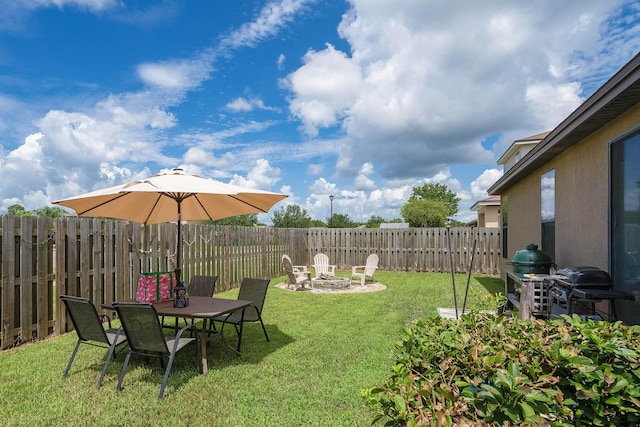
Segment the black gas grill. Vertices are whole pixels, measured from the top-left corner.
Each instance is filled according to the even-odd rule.
[[[594,318],[604,318],[603,313],[596,310],[596,304],[606,300],[609,305],[607,316],[609,321],[615,320],[616,316],[614,300],[619,299],[628,299],[631,295],[621,292],[613,291],[613,284],[610,276],[607,272],[595,267],[583,266],[561,268],[557,273],[549,278],[548,290],[551,301],[550,306],[550,316],[554,317],[560,314],[578,314]]]

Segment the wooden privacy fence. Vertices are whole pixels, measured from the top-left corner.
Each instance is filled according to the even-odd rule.
[[[476,239],[476,255],[474,259],[474,273],[495,274],[499,272],[500,249],[501,245],[499,229],[495,228],[415,228],[393,229],[337,229],[315,228],[306,230],[309,259],[310,264],[315,253],[322,252],[328,255],[332,264],[337,265],[339,269],[347,269],[354,265],[365,265],[368,254],[375,253],[379,256],[379,269],[390,270],[427,272],[450,272],[449,244],[453,253],[454,268],[455,272],[464,272],[468,270],[474,242]],[[295,265],[305,259],[292,259]]]
[[[0,217],[0,349],[6,349],[24,342],[41,339],[53,333],[62,333],[73,329],[57,296],[67,294],[90,298],[98,306],[102,303],[134,297],[139,272],[168,271],[175,269],[177,225],[169,223],[145,226],[125,221],[85,218],[14,217],[5,215]],[[353,265],[363,265],[371,252],[380,256],[379,269],[386,270],[449,272],[449,240],[451,244],[455,271],[464,272],[468,267],[474,238],[477,244],[474,266],[474,273],[494,274],[498,272],[500,240],[498,229],[459,228],[445,229],[285,229],[266,227],[243,227],[182,224],[183,277],[187,283],[192,275],[219,275],[216,293],[237,287],[243,277],[271,278],[283,275],[281,260],[283,254],[289,254],[295,264],[311,264],[315,253],[323,252],[341,269],[348,269]]]

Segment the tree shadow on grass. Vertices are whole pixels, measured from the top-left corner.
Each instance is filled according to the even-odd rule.
[[[227,326],[224,332],[225,336],[224,341],[219,334],[211,337],[207,347],[207,356],[209,369],[223,368],[226,366],[242,364],[258,364],[268,355],[294,342],[294,338],[283,332],[277,325],[264,323],[270,340],[271,341],[267,341],[259,323],[246,323],[243,328],[241,351],[240,356],[235,352],[237,341],[237,337],[234,328]]]
[[[484,276],[474,276],[474,279],[482,286],[492,295],[495,295],[500,292],[504,293],[504,281],[498,277]]]

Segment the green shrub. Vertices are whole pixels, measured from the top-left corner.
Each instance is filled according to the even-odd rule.
[[[363,391],[363,397],[380,412],[379,418],[385,419],[388,426],[439,425],[474,425],[622,426],[640,424],[640,327],[613,323],[582,320],[576,315],[552,321],[522,321],[504,316],[496,317],[488,314],[472,313],[457,321],[435,318],[406,329],[404,337],[397,345],[397,353],[391,376],[383,386]]]

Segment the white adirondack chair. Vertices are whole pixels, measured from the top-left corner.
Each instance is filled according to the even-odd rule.
[[[329,258],[326,254],[321,253],[314,255],[314,262],[313,266],[315,270],[315,277],[317,278],[322,275],[326,275],[335,276],[335,272],[336,266],[329,264]]]
[[[305,274],[309,273],[308,269],[306,265],[293,265],[291,258],[286,254],[285,253],[282,257],[283,264],[286,258],[292,266],[294,274],[307,275]]]
[[[304,268],[305,271],[296,271],[298,266],[293,266],[290,259],[287,255],[283,255],[282,260],[284,269],[288,277],[287,283],[289,287],[293,286],[297,289],[304,290],[308,289],[304,286],[307,284],[312,288],[311,273],[312,272],[306,271],[306,265]]]
[[[364,286],[367,277],[373,279],[374,272],[376,271],[378,264],[379,258],[377,254],[372,254],[367,257],[366,266],[352,266],[352,279],[359,279],[362,285]],[[357,271],[361,269],[363,271]]]

